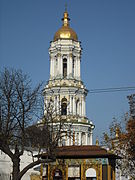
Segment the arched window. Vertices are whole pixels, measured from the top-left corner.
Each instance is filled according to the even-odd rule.
[[[67,115],[67,99],[65,98],[63,98],[61,102],[61,115]]]
[[[65,57],[63,60],[63,77],[66,78],[67,76],[67,59]]]
[[[87,168],[86,175],[86,180],[96,180],[96,170],[93,168],[89,168],[88,170]]]

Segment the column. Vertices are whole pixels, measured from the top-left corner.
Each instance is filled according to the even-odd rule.
[[[68,54],[67,59],[67,78],[69,78],[70,70],[70,58]]]
[[[61,79],[63,75],[63,66],[62,57],[60,53],[59,52],[57,56],[58,58],[58,75]]]
[[[58,60],[57,71],[58,77],[60,77],[60,70],[61,64],[60,66],[61,61],[61,57],[59,53],[58,52],[57,59]]]
[[[70,139],[69,134],[69,132],[67,132],[67,146],[71,145],[69,143],[69,137]]]
[[[54,69],[55,67],[55,77],[58,77],[58,60],[55,56],[55,64]]]
[[[76,56],[74,59],[74,77],[76,80],[76,70],[77,72],[76,63]]]
[[[85,145],[88,145],[88,133],[85,133],[86,137],[86,141]]]
[[[81,137],[81,132],[79,132],[79,145],[81,145],[81,141],[82,135]]]
[[[70,104],[69,102],[70,109],[70,113],[72,116],[72,96],[70,94]]]
[[[52,60],[50,56],[50,79],[52,79]]]
[[[79,115],[82,116],[82,106],[81,101],[80,99],[79,108]]]
[[[84,104],[83,95],[81,99],[82,109],[82,116],[84,116]]]
[[[79,115],[79,101],[77,99],[76,106],[76,115]]]
[[[76,136],[75,131],[73,131],[73,145],[75,145],[75,140]]]
[[[76,56],[76,79],[78,79],[78,58]]]
[[[84,111],[86,111],[85,104],[85,99],[83,95],[81,99],[82,101],[82,116],[85,116],[86,112]]]
[[[70,102],[69,104],[70,100],[70,98],[67,102],[67,115],[71,114],[70,113]]]
[[[85,97],[83,98],[84,108],[84,116],[86,116],[86,106]]]
[[[73,61],[72,54],[69,54],[69,67],[68,65],[69,71],[68,69],[69,74],[69,78],[73,77]]]
[[[92,145],[92,140],[93,136],[92,138],[93,135],[91,131],[90,133],[90,145]]]
[[[71,138],[70,136],[71,140],[71,145],[73,145],[73,130],[71,133]]]
[[[76,111],[76,115],[79,115],[79,100],[77,100],[76,103],[76,109],[77,107]]]
[[[60,108],[59,99],[59,95],[57,95],[57,114],[59,114]]]
[[[76,139],[75,140],[75,145],[79,145],[79,133],[77,131],[75,134]]]
[[[71,145],[71,141],[72,137],[71,132],[69,132],[69,147]]]
[[[44,108],[44,112],[46,115],[47,111],[47,99],[45,99]]]
[[[56,114],[56,96],[54,96],[54,105],[53,110],[54,108],[54,114]]]
[[[81,79],[80,76],[80,57],[78,57],[78,79],[80,80]]]
[[[63,78],[63,60],[61,55],[60,64],[60,77]]]
[[[76,115],[76,103],[74,95],[73,98],[73,115]]]
[[[54,60],[54,79],[56,76],[56,61],[55,56],[53,62]]]
[[[54,78],[54,59],[50,60],[52,61],[52,78]]]

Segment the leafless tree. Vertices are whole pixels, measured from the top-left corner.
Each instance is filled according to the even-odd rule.
[[[32,89],[32,85],[29,77],[20,70],[8,69],[3,70],[5,71],[0,72],[0,149],[6,154],[10,157],[13,163],[12,180],[20,180],[25,173],[31,168],[43,162],[40,158],[39,158],[32,162],[21,171],[20,170],[20,158],[23,154],[25,150],[33,151],[33,147],[37,149],[40,154],[42,150],[49,154],[48,155],[49,159],[45,160],[43,161],[47,162],[52,161],[55,157],[55,149],[60,141],[64,137],[62,136],[67,136],[67,132],[71,130],[70,129],[66,122],[66,119],[61,118],[61,116],[56,113],[51,101],[48,104],[48,106],[43,108],[44,104],[42,100],[41,84],[37,85],[36,87]],[[33,125],[33,117],[37,117],[35,116],[40,114],[40,120]]]
[[[40,90],[41,85],[40,84],[32,90],[31,86],[31,82],[28,76],[24,74],[23,74],[21,70],[8,69],[4,69],[4,71],[0,73],[0,149],[6,154],[10,157],[13,163],[13,170],[12,174],[13,180],[19,179],[20,165],[20,156],[23,155],[25,148],[26,129],[30,124],[32,120],[32,117],[36,111],[36,103],[37,105],[38,94]]]

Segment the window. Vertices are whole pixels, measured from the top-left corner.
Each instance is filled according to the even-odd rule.
[[[63,98],[61,102],[61,115],[67,115],[67,99],[65,98]]]
[[[67,76],[67,59],[65,57],[63,60],[63,77],[66,78]]]

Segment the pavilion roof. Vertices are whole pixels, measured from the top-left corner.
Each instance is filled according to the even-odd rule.
[[[99,146],[93,145],[88,145],[78,146],[72,145],[74,146],[67,146],[57,147],[55,153],[56,158],[64,159],[68,159],[68,158],[72,159],[79,158],[81,159],[86,158],[103,158],[116,159],[120,158],[120,157],[105,149]],[[47,153],[43,153],[41,156],[43,159],[47,157]]]

